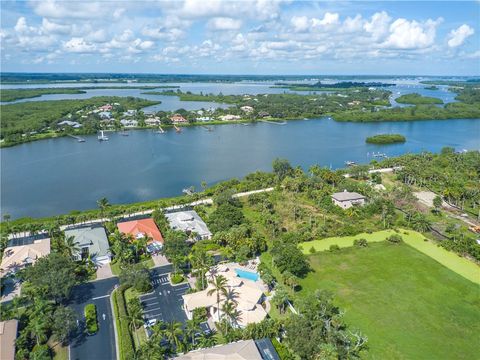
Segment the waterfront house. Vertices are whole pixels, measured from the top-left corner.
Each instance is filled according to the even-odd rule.
[[[238,115],[227,114],[227,115],[220,116],[220,119],[223,121],[228,121],[239,120],[242,118]]]
[[[9,320],[0,322],[0,360],[15,360],[15,342],[17,337],[18,325],[18,320],[14,319]]]
[[[150,218],[136,220],[117,223],[118,230],[122,233],[131,236],[133,239],[137,239],[147,237],[148,241],[149,248],[159,249],[163,247],[164,241],[163,237],[154,220]]]
[[[65,237],[67,238],[73,236],[76,243],[79,248],[79,251],[73,254],[75,260],[81,260],[89,257],[97,266],[110,263],[111,259],[111,253],[109,247],[108,239],[105,230],[102,226],[91,226],[87,225],[65,231]]]
[[[133,128],[138,126],[138,121],[136,120],[127,119],[123,119],[121,120],[120,121],[121,125],[127,128]]]
[[[161,120],[157,117],[147,117],[149,118],[145,119],[145,123],[150,126],[157,126],[161,124]]]
[[[248,114],[253,112],[254,110],[254,108],[250,106],[244,106],[240,107],[241,110]]]
[[[83,125],[77,122],[68,120],[65,120],[60,122],[57,125],[61,127],[69,126],[70,127],[75,128],[79,128]]]
[[[346,189],[342,192],[334,193],[331,197],[335,205],[336,205],[344,209],[347,209],[353,206],[361,206],[365,205],[366,197],[358,193],[354,192],[348,192]]]
[[[174,358],[177,360],[205,360],[209,359],[214,360],[280,360],[280,359],[270,339],[264,338],[265,339],[253,340],[242,340],[235,342],[203,349],[194,350]]]
[[[170,119],[174,124],[183,123],[187,123],[188,121],[181,115],[177,113],[170,117]]]
[[[206,278],[210,280],[217,276],[223,276],[227,281],[227,293],[232,292],[236,293],[237,308],[240,312],[240,319],[232,326],[243,328],[252,323],[259,323],[268,315],[263,305],[266,301],[264,294],[267,288],[256,272],[250,270],[242,267],[236,263],[229,263],[216,266],[215,271],[209,270],[206,274]],[[184,309],[188,319],[192,319],[194,310],[198,308],[206,308],[208,316],[215,322],[220,321],[223,306],[227,299],[224,294],[220,294],[220,301],[217,305],[216,291],[209,295],[209,291],[213,289],[213,285],[209,284],[205,290],[183,295]]]
[[[169,223],[171,228],[175,230],[179,230],[183,231],[189,235],[196,234],[196,240],[209,239],[211,238],[212,234],[205,223],[197,213],[193,209],[188,211],[182,211],[167,213],[165,215]]]
[[[8,243],[8,245],[5,249],[3,255],[0,267],[0,274],[2,277],[8,274],[14,274],[25,267],[33,265],[40,257],[47,256],[50,252],[50,239],[43,234],[23,237],[17,238],[11,238]]]
[[[112,113],[109,111],[102,111],[98,113],[99,117],[102,119],[110,119],[112,117]]]
[[[259,117],[263,118],[270,117],[270,114],[268,112],[264,111],[260,111],[258,114]]]
[[[196,121],[203,122],[207,122],[212,121],[214,120],[210,117],[206,116],[202,117],[198,117],[197,116]]]
[[[135,116],[137,114],[137,110],[127,110],[127,111],[123,113],[123,115],[128,117]]]

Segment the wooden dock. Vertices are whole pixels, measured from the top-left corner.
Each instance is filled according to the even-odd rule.
[[[85,142],[85,139],[71,134],[67,134],[67,136],[68,136],[75,139],[79,142]]]

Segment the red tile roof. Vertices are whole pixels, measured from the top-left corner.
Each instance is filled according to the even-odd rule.
[[[144,219],[118,223],[117,226],[120,232],[125,234],[129,234],[136,238],[138,234],[142,234],[147,236],[155,241],[159,242],[163,244],[164,240],[155,222],[150,218],[146,218],[148,219]]]

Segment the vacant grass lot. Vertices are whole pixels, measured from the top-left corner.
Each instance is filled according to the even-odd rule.
[[[458,274],[475,283],[480,284],[480,267],[474,263],[443,248],[431,241],[427,241],[423,235],[417,232],[410,230],[402,230],[397,234],[400,234],[405,242],[419,251],[427,255]],[[362,233],[354,236],[334,237],[302,243],[299,246],[304,254],[309,254],[312,247],[317,251],[321,251],[328,250],[331,245],[337,245],[342,248],[353,246],[354,240],[364,238],[370,243],[383,241],[389,236],[397,233],[391,229],[370,233]]]
[[[302,292],[309,292],[319,288],[328,289],[334,292],[337,304],[346,312],[345,318],[351,327],[358,328],[369,337],[369,350],[366,357],[372,359],[477,359],[480,352],[480,344],[478,336],[480,332],[480,295],[478,286],[446,268],[428,256],[405,244],[393,245],[385,242],[369,243],[369,248],[345,248],[338,252],[323,252],[308,256],[314,271],[301,281]]]

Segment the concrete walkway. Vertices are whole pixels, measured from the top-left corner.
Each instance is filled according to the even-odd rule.
[[[167,258],[163,255],[159,254],[151,256],[156,268],[157,267],[168,265],[170,265],[170,263]]]
[[[97,277],[96,276],[96,280],[101,280],[110,278],[115,276],[112,272],[110,265],[111,264],[105,264],[98,266],[96,273]]]

